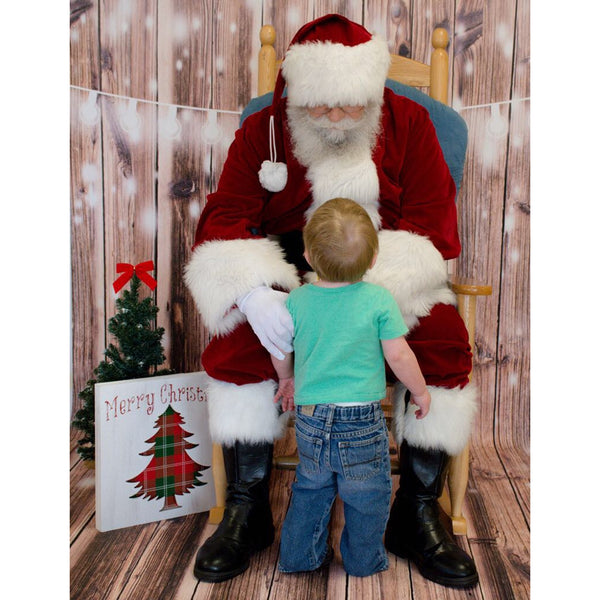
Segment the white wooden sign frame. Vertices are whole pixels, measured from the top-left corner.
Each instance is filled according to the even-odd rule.
[[[206,393],[208,377],[204,371],[189,373],[95,384],[95,413],[96,527],[100,532],[207,511],[215,505],[215,492],[212,466],[212,443],[209,432]],[[181,473],[185,468],[185,482],[169,487],[164,482],[174,480],[175,473]],[[168,454],[173,454],[173,458],[164,458]]]

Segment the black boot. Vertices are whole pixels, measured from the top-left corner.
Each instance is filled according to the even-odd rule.
[[[390,514],[385,536],[385,546],[391,552],[401,557],[411,559],[424,577],[439,584],[452,587],[470,587],[478,583],[478,575],[473,561],[453,540],[440,521],[440,511],[437,500],[441,494],[448,457],[442,450],[425,450],[410,446],[405,441],[400,448],[400,484]]]
[[[269,546],[274,540],[274,528],[269,499],[269,479],[272,461],[273,445],[269,443],[252,444],[236,442],[233,446],[223,446],[223,455],[228,484],[226,502],[223,519],[214,534],[208,538],[197,554],[194,570],[194,574],[200,581],[219,582],[232,578],[248,569],[250,555]]]

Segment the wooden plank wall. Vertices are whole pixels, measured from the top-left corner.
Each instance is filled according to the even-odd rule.
[[[100,360],[107,341],[106,323],[116,310],[112,285],[116,263],[155,260],[158,287],[155,293],[169,366],[179,371],[198,370],[207,336],[182,282],[182,269],[188,260],[196,223],[207,193],[214,189],[243,106],[256,92],[256,62],[261,24],[272,23],[277,31],[276,50],[280,57],[297,29],[308,20],[329,12],[339,12],[389,39],[391,51],[423,61],[429,61],[431,31],[440,24],[448,30],[451,77],[450,101],[466,120],[470,134],[466,168],[459,199],[460,231],[464,251],[451,269],[493,285],[493,296],[479,300],[474,379],[481,391],[481,407],[473,435],[476,445],[491,443],[503,454],[504,469],[523,473],[528,461],[529,435],[529,0],[264,0],[233,2],[222,0],[72,0],[71,5],[71,142],[73,313],[72,410],[78,407],[77,394]],[[526,473],[518,495],[528,498]]]

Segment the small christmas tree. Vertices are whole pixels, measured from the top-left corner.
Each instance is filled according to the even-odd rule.
[[[135,477],[126,481],[136,484],[137,493],[130,498],[142,497],[151,499],[164,498],[164,504],[161,511],[180,507],[177,503],[175,496],[187,493],[195,486],[207,485],[198,479],[202,470],[209,468],[192,460],[186,451],[198,446],[184,439],[192,434],[184,430],[182,426],[185,422],[179,413],[169,406],[165,411],[155,422],[155,428],[159,431],[145,442],[153,444],[152,448],[139,454],[143,456],[152,456],[151,460],[145,469]]]
[[[140,301],[139,296],[140,280],[134,272],[131,278],[131,289],[124,291],[122,297],[116,299],[117,313],[109,320],[108,331],[117,339],[118,347],[111,343],[104,352],[105,358],[94,371],[96,378],[88,381],[85,387],[77,396],[83,401],[81,409],[77,411],[73,420],[73,426],[84,432],[84,437],[78,441],[77,451],[84,460],[95,460],[95,427],[94,384],[102,382],[108,382],[169,374],[173,372],[169,369],[157,370],[158,366],[164,363],[165,357],[161,342],[164,331],[163,327],[154,328],[154,321],[159,309],[153,303],[152,298],[148,297]]]

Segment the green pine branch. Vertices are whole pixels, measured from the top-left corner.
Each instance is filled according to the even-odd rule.
[[[165,329],[161,327],[153,327],[159,308],[153,304],[152,298],[148,297],[140,301],[139,297],[140,279],[134,274],[131,280],[130,290],[124,290],[122,297],[116,299],[117,313],[109,320],[108,330],[116,339],[118,345],[110,343],[104,352],[104,359],[94,370],[95,378],[89,380],[77,396],[82,400],[82,407],[76,413],[72,422],[73,426],[82,431],[84,435],[78,442],[77,451],[84,460],[95,460],[95,424],[94,387],[96,383],[117,381],[170,374],[175,371],[168,369],[158,369],[166,360],[161,341]]]

